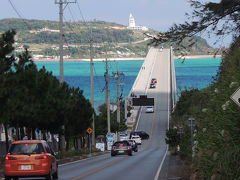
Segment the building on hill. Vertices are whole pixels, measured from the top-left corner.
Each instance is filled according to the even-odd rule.
[[[136,26],[135,20],[132,14],[130,13],[129,19],[129,23],[127,28],[132,30],[147,31],[148,31],[148,28],[145,26]]]

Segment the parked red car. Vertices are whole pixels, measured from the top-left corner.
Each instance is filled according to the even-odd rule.
[[[5,158],[5,162],[4,169],[5,180],[9,180],[12,178],[17,179],[20,177],[44,177],[47,179],[53,179],[53,178],[57,179],[58,177],[58,166],[57,161],[55,157],[55,154],[46,142],[47,141],[39,140],[20,140],[22,141],[17,141],[13,142],[9,149],[8,153]]]

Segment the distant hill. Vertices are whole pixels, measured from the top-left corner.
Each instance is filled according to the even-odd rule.
[[[149,41],[143,33],[153,34],[151,35],[157,34],[157,31],[151,30],[147,32],[139,31],[134,31],[127,29],[127,27],[119,24],[100,21],[83,22],[64,22],[64,39],[65,43],[64,48],[64,54],[71,58],[89,58],[90,29],[92,28],[92,37],[94,45],[94,54],[95,58],[105,57],[105,52],[107,51],[109,57],[145,57],[148,50],[148,46]],[[41,58],[48,57],[54,57],[58,55],[58,46],[59,38],[58,21],[16,19],[4,19],[0,21],[0,34],[10,29],[15,29],[17,32],[16,40],[17,44],[16,51],[22,51],[23,47],[29,47],[34,56]],[[190,48],[183,48],[180,46],[173,45],[176,54],[208,54],[209,52],[213,52],[214,49],[209,46],[205,40],[199,37],[194,37],[196,42],[194,46]],[[186,39],[182,45],[187,46],[190,42]],[[167,48],[171,45],[166,43],[162,45]]]

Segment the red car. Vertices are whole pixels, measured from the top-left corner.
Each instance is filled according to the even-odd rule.
[[[156,78],[152,78],[151,83],[157,83],[157,79]]]
[[[11,178],[16,179],[20,177],[44,177],[47,179],[53,179],[53,178],[57,179],[58,177],[58,167],[57,160],[56,160],[54,152],[52,150],[46,142],[47,141],[39,140],[20,140],[22,141],[17,141],[13,142],[9,149],[8,153],[5,158],[5,162],[4,169],[5,180],[10,180]]]

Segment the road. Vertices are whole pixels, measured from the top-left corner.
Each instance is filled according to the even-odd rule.
[[[142,146],[139,146],[139,151],[133,154],[133,156],[121,155],[113,157],[109,154],[104,155],[84,160],[63,165],[59,167],[59,180],[77,180],[81,179],[86,180],[126,180],[130,179],[145,180],[155,180],[159,179],[158,176],[166,153],[167,147],[165,143],[165,132],[168,127],[169,115],[169,92],[170,88],[169,57],[169,50],[165,49],[162,51],[159,50],[152,54],[152,60],[148,63],[154,63],[153,68],[149,77],[149,82],[146,91],[148,97],[155,97],[155,109],[154,113],[145,113],[145,108],[143,106],[136,129],[146,131],[151,137],[147,140],[143,140]],[[157,78],[157,87],[149,90],[150,79],[152,78]]]

